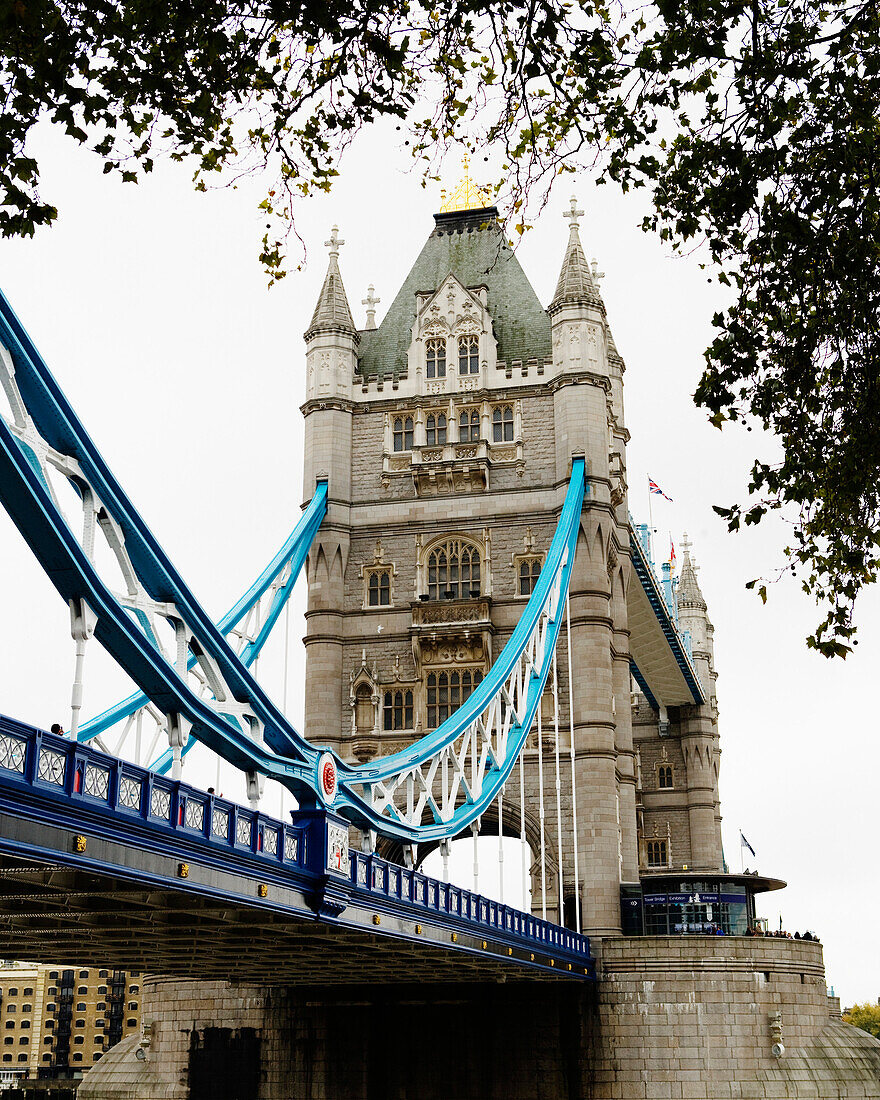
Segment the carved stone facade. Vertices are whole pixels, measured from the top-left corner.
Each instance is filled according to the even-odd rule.
[[[541,306],[518,261],[506,244],[493,210],[436,214],[434,231],[380,325],[357,331],[340,297],[341,281],[335,255],[307,339],[305,496],[311,496],[318,474],[329,478],[329,510],[310,555],[305,735],[356,762],[384,754],[429,730],[476,687],[512,632],[554,533],[575,454],[586,456],[588,486],[571,589],[572,660],[579,674],[569,700],[565,641],[559,651],[560,736],[567,755],[574,725],[579,824],[578,865],[589,870],[580,902],[586,929],[611,933],[620,929],[620,882],[638,882],[634,756],[628,714],[630,703],[625,601],[630,568],[622,391],[623,364],[613,345],[603,303],[583,258],[576,221],[572,224],[559,288],[548,310]],[[413,729],[385,728],[384,698],[397,690],[413,691]],[[392,571],[393,600],[371,604],[366,580],[379,566]],[[537,814],[538,752],[536,740],[526,759],[526,812]],[[573,883],[573,847],[569,820],[566,839],[549,870],[551,887],[561,859],[564,881]],[[347,363],[347,375],[323,366],[326,353]],[[548,813],[547,850],[557,854],[560,848]]]

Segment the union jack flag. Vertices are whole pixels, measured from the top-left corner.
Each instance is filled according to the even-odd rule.
[[[661,489],[653,479],[652,480],[649,475],[648,479],[649,485],[649,490],[651,494],[659,495],[664,499],[670,502],[673,502],[671,498]]]

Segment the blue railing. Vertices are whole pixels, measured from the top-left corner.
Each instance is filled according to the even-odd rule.
[[[0,714],[0,799],[6,812],[14,813],[16,805],[31,818],[71,830],[82,829],[161,853],[204,862],[219,869],[258,872],[261,879],[309,891],[325,876],[326,863],[317,851],[324,828],[314,829],[315,811],[296,813],[286,822],[100,752],[86,744],[54,735]],[[344,908],[354,906],[442,926],[449,949],[456,949],[456,931],[492,938],[493,947],[506,946],[514,961],[584,977],[596,976],[588,937],[451,884],[439,881],[371,854],[350,852],[348,872],[338,883],[348,895]],[[473,945],[461,943],[459,947],[473,951]]]

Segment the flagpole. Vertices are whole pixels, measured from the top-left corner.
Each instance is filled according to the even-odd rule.
[[[652,506],[652,494],[649,483],[649,496],[648,500],[649,520],[649,555],[653,562],[653,529]]]

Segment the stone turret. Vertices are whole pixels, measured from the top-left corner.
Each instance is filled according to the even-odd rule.
[[[309,683],[305,707],[305,733],[313,742],[337,745],[341,732],[338,721],[329,723],[326,718],[337,709],[338,688],[343,678],[342,646],[339,620],[344,598],[344,576],[351,544],[345,520],[351,500],[352,390],[360,338],[353,320],[338,263],[340,247],[344,244],[335,225],[326,244],[329,250],[328,268],[309,327],[304,336],[306,344],[306,401],[302,408],[305,420],[304,499],[311,498],[318,478],[328,479],[328,514],[310,551],[307,565],[309,581],[306,646]]]
[[[708,616],[707,604],[697,579],[697,567],[691,558],[691,544],[684,535],[682,569],[678,592],[678,603],[681,628],[690,632],[695,667],[707,698],[706,704],[682,709],[682,746],[687,774],[692,861],[695,869],[717,869],[721,867],[720,802],[718,788],[718,776],[720,760],[720,742],[718,733],[713,640],[713,627]]]

